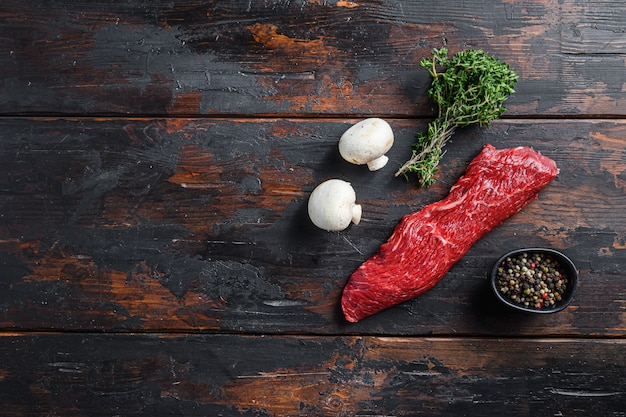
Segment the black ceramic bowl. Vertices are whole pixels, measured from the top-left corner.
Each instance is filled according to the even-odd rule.
[[[569,305],[575,294],[578,281],[578,272],[573,262],[565,255],[555,250],[546,248],[525,248],[512,251],[502,256],[496,263],[491,272],[490,279],[491,287],[498,300],[509,307],[523,312],[545,314],[561,311]]]

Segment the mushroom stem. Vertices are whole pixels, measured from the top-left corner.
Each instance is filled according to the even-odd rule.
[[[361,205],[355,204],[352,208],[352,222],[356,225],[358,225],[361,219],[362,213],[362,209]]]
[[[380,169],[384,167],[387,163],[389,159],[386,155],[383,155],[379,157],[368,162],[367,161],[367,165],[370,171],[375,171]]]

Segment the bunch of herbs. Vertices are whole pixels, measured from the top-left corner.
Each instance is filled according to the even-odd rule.
[[[420,65],[427,69],[433,80],[428,94],[438,107],[438,117],[428,125],[427,133],[419,133],[413,146],[412,157],[396,172],[395,176],[403,175],[408,179],[408,173],[416,173],[421,186],[433,185],[438,167],[444,153],[443,148],[457,128],[475,124],[489,126],[490,121],[499,118],[505,110],[503,103],[514,91],[514,87],[518,77],[508,64],[500,61],[480,50],[467,50],[456,53],[449,60],[447,48],[433,49],[433,57],[421,59]]]

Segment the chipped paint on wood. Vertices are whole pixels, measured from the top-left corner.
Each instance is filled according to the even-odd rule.
[[[625,61],[618,54],[625,48],[618,31],[623,13],[612,2],[584,5],[569,2],[535,1],[523,4],[507,1],[491,4],[478,1],[432,5],[415,2],[346,1],[286,2],[236,1],[209,6],[186,2],[130,7],[94,0],[87,6],[65,1],[52,3],[36,0],[0,11],[0,31],[13,34],[0,48],[0,64],[5,70],[4,84],[10,100],[0,100],[0,114],[61,114],[292,115],[341,114],[345,115],[392,114],[417,118],[433,115],[424,94],[429,81],[427,72],[419,67],[419,61],[433,49],[446,45],[453,52],[468,48],[481,48],[510,63],[520,76],[516,94],[509,101],[508,115],[618,115],[624,106],[622,73]],[[344,84],[348,81],[352,87],[347,95]]]

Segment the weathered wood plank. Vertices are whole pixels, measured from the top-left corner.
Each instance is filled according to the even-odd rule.
[[[0,402],[4,416],[84,415],[170,416],[343,416],[366,415],[404,416],[436,415],[445,416],[482,416],[491,414],[513,416],[624,416],[626,395],[626,347],[623,340],[515,339],[450,339],[346,337],[255,337],[221,335],[205,336],[80,335],[4,335],[0,339]]]
[[[625,121],[499,121],[487,129],[460,130],[448,147],[436,186],[419,190],[415,183],[392,177],[395,169],[407,157],[415,134],[425,123],[413,120],[390,120],[397,135],[388,166],[375,174],[341,160],[336,149],[337,139],[353,120],[331,120],[61,119],[5,119],[0,122],[0,276],[0,327],[7,329],[138,330],[363,333],[369,334],[626,335],[626,295],[623,290],[626,277],[626,218],[622,215],[626,200]],[[401,217],[443,197],[481,147],[488,142],[499,148],[527,144],[557,161],[560,176],[541,193],[540,198],[476,244],[436,288],[418,298],[355,325],[345,324],[338,309],[338,297],[351,272],[385,241]],[[554,246],[572,257],[581,271],[580,289],[572,307],[549,317],[524,317],[494,308],[487,288],[486,273],[503,251],[527,246]],[[340,233],[326,233],[311,226],[306,213],[307,194],[321,181],[333,177],[352,181],[364,211],[363,222]]]
[[[623,28],[626,21],[626,11],[620,1],[584,2],[560,10],[562,26],[563,54],[595,54],[614,55],[626,53],[626,39]]]
[[[29,0],[0,5],[0,66],[3,70],[0,109],[1,114],[188,114],[273,115],[382,114],[426,117],[432,114],[425,93],[430,79],[417,63],[435,47],[448,46],[452,52],[468,48],[481,48],[510,63],[520,76],[516,94],[509,101],[508,115],[622,115],[626,104],[623,85],[625,36],[622,30],[625,10],[613,2],[594,2],[590,4],[552,0],[483,2],[479,0],[443,3],[438,1],[226,1],[128,2],[92,1],[88,2]]]

